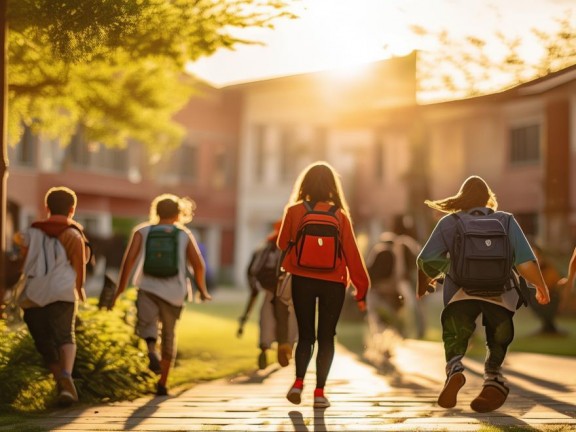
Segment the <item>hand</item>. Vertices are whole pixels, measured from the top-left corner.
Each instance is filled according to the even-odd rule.
[[[200,297],[201,301],[205,302],[206,301],[211,301],[212,299],[211,295],[207,292],[200,292]]]
[[[367,308],[365,300],[360,300],[358,301],[357,302],[357,306],[361,313],[362,312],[366,312],[366,308]]]
[[[542,305],[548,304],[550,301],[550,297],[549,292],[547,288],[543,289],[542,290],[539,286],[537,289],[536,296],[535,296],[538,303]]]

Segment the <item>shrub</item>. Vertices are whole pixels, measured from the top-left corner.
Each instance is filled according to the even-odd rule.
[[[147,356],[139,347],[139,340],[134,333],[133,316],[133,302],[128,296],[111,311],[98,310],[93,301],[81,307],[76,325],[77,354],[73,374],[81,402],[90,403],[133,399],[154,390],[155,377],[147,370]],[[37,352],[25,326],[21,325],[15,328],[10,328],[0,320],[0,382],[2,386],[0,393],[0,406],[4,409],[11,408],[18,411],[31,412],[44,410],[52,406],[56,393],[55,384],[41,357]]]

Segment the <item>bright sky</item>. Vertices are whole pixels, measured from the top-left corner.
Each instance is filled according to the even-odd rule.
[[[216,86],[313,71],[331,69],[384,59],[397,55],[404,55],[415,49],[435,49],[425,45],[410,31],[410,26],[416,24],[433,30],[448,29],[452,34],[475,35],[487,40],[498,31],[523,38],[525,52],[533,57],[537,54],[529,45],[532,40],[531,29],[535,27],[546,29],[552,27],[555,19],[564,15],[570,10],[574,11],[572,17],[576,19],[576,0],[350,0],[294,0],[294,9],[301,18],[294,20],[279,21],[274,30],[256,29],[247,29],[240,35],[265,42],[266,46],[240,46],[234,51],[221,51],[209,58],[202,59],[188,68],[193,73]]]

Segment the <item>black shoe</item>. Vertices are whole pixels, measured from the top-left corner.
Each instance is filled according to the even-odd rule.
[[[159,396],[168,396],[168,390],[166,386],[160,383],[157,383],[157,388],[156,395]]]
[[[267,358],[266,351],[262,350],[258,357],[258,366],[260,370],[265,369],[267,366]]]
[[[153,352],[149,352],[148,355],[149,363],[148,367],[153,373],[157,374],[157,375],[161,373],[161,368],[160,361],[157,354]]]

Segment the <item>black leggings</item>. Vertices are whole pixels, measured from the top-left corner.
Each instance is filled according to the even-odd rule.
[[[316,362],[316,370],[317,388],[324,388],[334,355],[334,338],[336,334],[336,328],[344,302],[345,294],[345,285],[341,283],[292,275],[292,293],[299,334],[295,356],[296,370],[296,377],[303,379],[312,355],[315,341],[318,340],[318,350]],[[318,326],[317,333],[315,328],[316,314],[316,302],[318,298]]]

